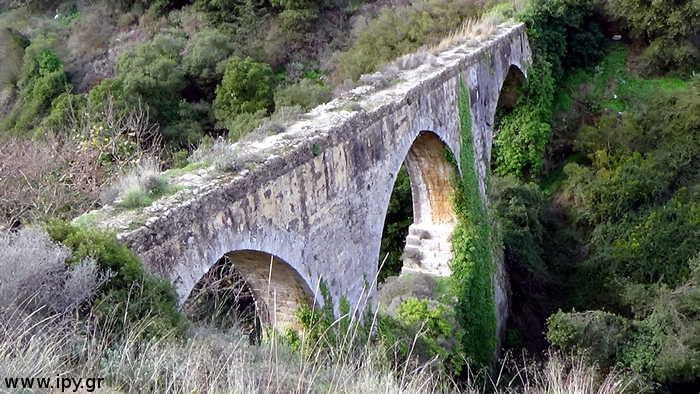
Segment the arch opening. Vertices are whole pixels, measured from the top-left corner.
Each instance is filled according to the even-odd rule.
[[[515,65],[510,65],[508,72],[501,87],[497,104],[496,116],[499,117],[499,111],[501,115],[512,112],[519,100],[522,96],[525,85],[526,78],[522,71]]]
[[[492,173],[499,173],[498,168],[504,165],[500,157],[501,153],[498,143],[498,135],[500,130],[505,127],[504,122],[515,109],[521,99],[525,95],[526,77],[522,71],[516,65],[510,65],[508,71],[499,91],[499,95],[494,114],[493,124],[494,126],[494,145],[491,150],[490,161],[490,169]]]
[[[423,130],[414,140],[408,152],[395,182],[384,225],[382,248],[379,264],[385,263],[380,272],[380,279],[395,275],[401,272],[419,272],[442,276],[450,275],[449,263],[451,259],[451,236],[456,220],[452,199],[454,192],[454,178],[456,174],[456,164],[449,149],[436,134]],[[410,186],[410,194],[406,189],[407,182]],[[387,248],[387,240],[393,244]],[[400,255],[395,252],[401,250]]]
[[[240,250],[227,253],[213,265],[194,287],[183,306],[184,312],[194,321],[204,321],[220,328],[239,328],[249,337],[251,342],[258,344],[263,334],[263,327],[272,327],[282,329],[296,326],[295,313],[300,306],[312,306],[313,295],[305,282],[293,267],[278,257],[265,252],[250,250]]]

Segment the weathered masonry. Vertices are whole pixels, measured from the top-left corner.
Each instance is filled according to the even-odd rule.
[[[411,182],[415,221],[411,226],[404,259],[404,270],[450,275],[450,235],[456,219],[450,201],[452,191],[451,176],[459,170],[449,156],[459,157],[461,147],[457,101],[460,80],[469,88],[476,165],[480,195],[484,198],[494,130],[494,117],[505,80],[525,74],[532,57],[523,25],[502,25],[490,36],[443,51],[428,63],[411,70],[399,71],[387,87],[362,86],[329,103],[315,109],[281,133],[250,144],[245,148],[261,159],[238,172],[219,171],[212,167],[174,176],[173,181],[181,190],[143,209],[127,211],[107,207],[92,213],[97,225],[117,231],[119,238],[138,254],[152,271],[171,280],[183,302],[203,275],[225,255],[237,266],[265,307],[264,319],[271,323],[290,325],[293,310],[301,303],[320,302],[319,288],[322,280],[336,300],[343,294],[353,303],[373,294],[382,229],[390,196],[399,168],[405,163]],[[504,274],[500,266],[494,277],[497,313],[500,328],[507,312]]]

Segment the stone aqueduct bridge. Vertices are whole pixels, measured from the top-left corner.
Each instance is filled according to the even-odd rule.
[[[480,190],[473,190],[485,199],[485,183],[494,132],[494,118],[504,82],[517,73],[521,78],[532,60],[524,25],[500,25],[492,35],[444,51],[416,69],[399,71],[393,83],[384,88],[364,86],[313,110],[282,132],[246,146],[247,157],[258,157],[257,162],[238,172],[225,172],[211,167],[175,176],[181,190],[143,209],[127,211],[106,207],[92,213],[98,226],[115,230],[119,238],[138,254],[152,271],[171,280],[182,303],[197,283],[223,256],[228,256],[248,282],[262,306],[264,320],[289,325],[294,308],[303,302],[321,302],[318,285],[323,278],[335,300],[343,294],[352,302],[373,297],[383,225],[396,176],[404,162],[410,176],[414,215],[404,255],[404,271],[420,271],[440,275],[449,275],[450,236],[455,220],[450,201],[452,176],[455,170],[444,150],[459,158],[461,147],[457,99],[461,80],[468,87],[471,100],[472,132]],[[496,302],[500,328],[507,313],[506,283],[501,264],[494,277]]]

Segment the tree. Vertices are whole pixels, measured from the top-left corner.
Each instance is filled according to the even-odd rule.
[[[273,96],[273,73],[271,68],[268,64],[256,62],[249,57],[244,59],[234,56],[227,61],[222,82],[216,89],[216,97],[213,105],[215,117],[219,123],[223,124],[229,119],[243,113],[254,113],[261,110],[271,111],[274,105]]]

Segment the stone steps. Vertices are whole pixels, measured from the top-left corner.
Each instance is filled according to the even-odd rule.
[[[402,256],[403,266],[403,271],[414,271],[428,273],[436,275],[445,276],[450,274],[449,263],[452,258],[452,253],[451,236],[454,225],[450,223],[446,224],[437,224],[415,223],[409,227],[409,233],[406,240],[406,245]]]

